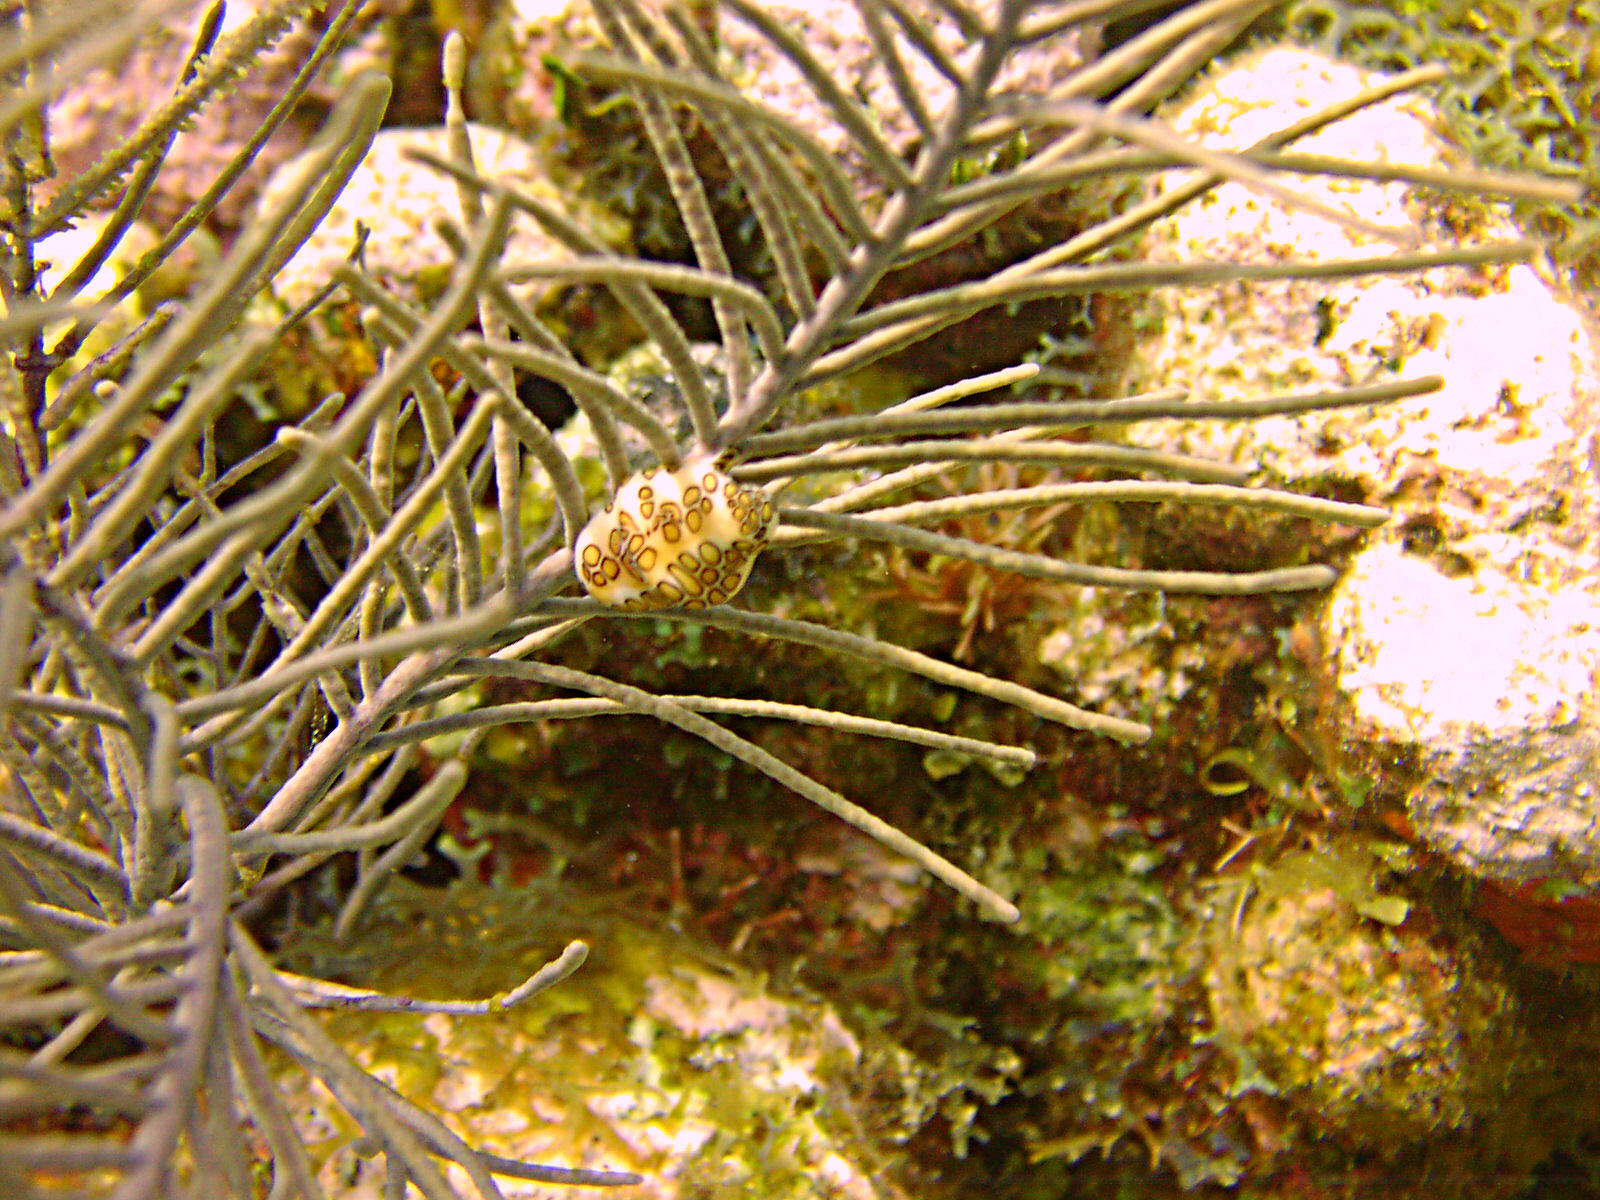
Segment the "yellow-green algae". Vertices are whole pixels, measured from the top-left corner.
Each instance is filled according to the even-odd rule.
[[[592,943],[590,959],[574,979],[516,1009],[473,1016],[349,1013],[326,1018],[329,1030],[362,1064],[436,1112],[491,1152],[533,1160],[639,1170],[649,1177],[640,1195],[687,1197],[742,1195],[780,1200],[836,1195],[861,1200],[950,1195],[932,1178],[921,1178],[894,1148],[939,1112],[958,1118],[978,1108],[969,1061],[943,1072],[876,1033],[857,1035],[826,1002],[774,992],[762,978],[671,927],[641,919],[623,893],[575,911],[544,883],[522,888],[461,883],[437,891],[400,880],[389,888],[352,944],[340,948],[308,930],[295,937],[292,963],[363,986],[427,998],[487,996],[508,989],[574,935]],[[292,1102],[326,1134],[313,1146],[325,1183],[342,1179],[340,1195],[356,1194],[355,1128],[318,1095],[306,1093]],[[514,1185],[508,1194],[545,1196]]]
[[[1474,935],[1431,927],[1425,916],[1406,921],[1407,905],[1380,884],[1384,866],[1371,846],[1349,837],[1285,855],[1268,866],[1240,873],[1220,892],[1205,935],[1212,954],[1205,981],[1218,1040],[1240,1059],[1241,1076],[1284,1097],[1319,1136],[1331,1136],[1356,1149],[1392,1156],[1442,1132],[1462,1129],[1477,1120],[1504,1127],[1506,1091],[1534,1065],[1530,1047],[1519,1029],[1516,999],[1495,954]]]
[[[1600,4],[1587,0],[1299,0],[1288,12],[1290,30],[1365,65],[1397,72],[1436,62],[1452,69],[1436,86],[1434,98],[1443,131],[1480,165],[1585,180],[1590,186],[1588,198],[1575,205],[1525,201],[1517,206],[1518,219],[1550,241],[1557,260],[1573,270],[1578,285],[1592,289],[1600,277],[1600,214],[1594,186],[1600,179],[1600,128],[1593,117],[1600,102]]]

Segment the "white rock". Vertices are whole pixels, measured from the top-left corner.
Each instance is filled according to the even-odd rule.
[[[371,230],[363,258],[372,274],[414,299],[431,287],[437,291],[456,258],[434,228],[434,220],[445,216],[464,229],[457,184],[452,178],[406,156],[411,149],[425,149],[444,156],[447,144],[443,127],[380,130],[367,154],[327,216],[274,279],[274,293],[287,305],[300,304],[326,283],[335,268],[345,262],[356,243],[358,222]],[[547,200],[556,200],[530,144],[487,126],[468,124],[476,169],[486,177],[535,191]],[[501,263],[509,265],[567,256],[527,214],[515,216]],[[292,160],[266,185],[259,204],[264,211],[274,205],[300,160]]]
[[[1600,593],[1593,566],[1600,549],[1600,495],[1589,437],[1600,403],[1594,349],[1580,317],[1529,266],[1487,271],[1452,270],[1342,281],[1241,283],[1160,295],[1162,331],[1143,352],[1136,373],[1140,386],[1190,384],[1198,397],[1227,399],[1439,375],[1440,391],[1384,407],[1251,422],[1151,425],[1131,432],[1135,440],[1262,465],[1271,481],[1344,481],[1397,515],[1356,554],[1321,622],[1330,675],[1347,704],[1346,739],[1406,753],[1419,781],[1406,798],[1408,821],[1421,840],[1473,872],[1502,878],[1557,874],[1600,880],[1600,803],[1588,781],[1600,765],[1600,731],[1588,697],[1600,658]],[[1175,260],[1310,261],[1374,256],[1380,249],[1364,234],[1229,183],[1152,231],[1153,256]],[[1209,144],[1238,149],[1366,86],[1372,77],[1304,51],[1279,48],[1214,78],[1173,123]],[[1362,160],[1449,166],[1417,101],[1391,100],[1295,145],[1295,149]],[[1410,226],[1428,246],[1450,243],[1421,196],[1396,183],[1295,181],[1295,187],[1377,224]]]

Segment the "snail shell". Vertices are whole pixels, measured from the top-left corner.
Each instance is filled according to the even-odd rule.
[[[590,596],[606,605],[637,611],[704,607],[725,602],[743,587],[777,520],[772,500],[760,486],[737,483],[709,458],[701,457],[671,471],[661,468],[630,477],[606,506],[581,530],[574,547],[574,567]]]

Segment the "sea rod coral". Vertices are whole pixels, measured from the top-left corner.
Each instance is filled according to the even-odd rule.
[[[661,693],[552,661],[548,651],[581,623],[649,618],[696,623],[896,668],[1051,722],[1135,742],[1146,727],[856,631],[741,608],[732,594],[766,558],[811,541],[877,542],[1061,583],[1226,595],[1327,587],[1332,568],[1299,564],[1241,574],[1092,567],[926,528],[950,518],[1088,501],[1230,504],[1361,526],[1383,522],[1381,510],[1253,486],[1246,470],[1094,439],[1095,432],[1175,415],[1235,420],[1414,395],[1429,379],[1226,403],[1176,393],[1071,401],[1027,395],[1042,373],[1033,363],[982,370],[865,413],[813,413],[807,394],[989,311],[1033,300],[1258,277],[1331,277],[1526,260],[1537,247],[1516,241],[1421,252],[1396,230],[1362,229],[1385,249],[1338,262],[1156,264],[1127,257],[1142,225],[1228,179],[1305,206],[1279,148],[1349,109],[1319,113],[1235,152],[1189,145],[1147,114],[1272,4],[1266,0],[1206,0],[1100,55],[1077,54],[1088,26],[1146,6],[1135,0],[858,1],[840,11],[874,46],[869,108],[756,0],[649,7],[641,0],[594,0],[595,52],[565,55],[558,69],[630,111],[644,132],[694,261],[656,262],[617,249],[552,201],[479,172],[461,108],[465,45],[446,43],[448,153],[426,159],[458,184],[464,223],[440,228],[458,254],[447,287],[427,303],[395,294],[365,270],[360,242],[303,306],[263,320],[262,292],[325,219],[383,123],[391,83],[372,72],[351,77],[309,154],[204,279],[119,328],[111,317],[205,220],[347,37],[361,6],[330,4],[299,72],[211,187],[105,290],[92,284],[129,234],[181,130],[318,3],[268,0],[225,36],[220,3],[204,15],[167,104],[80,174],[53,177],[49,102],[64,81],[118,62],[141,32],[186,10],[177,0],[37,2],[3,8],[3,433],[0,449],[0,944],[0,1191],[25,1197],[62,1184],[123,1200],[193,1193],[255,1196],[264,1170],[275,1195],[321,1195],[304,1135],[275,1094],[264,1053],[268,1043],[332,1091],[385,1161],[392,1194],[454,1195],[442,1159],[493,1198],[499,1177],[600,1185],[631,1182],[627,1172],[515,1162],[474,1151],[450,1128],[360,1068],[306,1010],[430,1007],[408,997],[358,993],[275,969],[252,921],[328,860],[353,855],[341,932],[433,834],[495,725],[611,714],[642,714],[707,742],[913,860],[996,921],[1014,921],[1018,909],[954,862],[736,732],[719,717],[790,720],[1028,767],[1029,749],[808,706]],[[273,352],[344,304],[376,367],[256,443],[241,445],[233,418],[267,385]],[[668,407],[647,405],[580,358],[529,302],[529,283],[601,286],[655,346],[672,376]],[[1029,252],[984,262],[985,234],[1034,201],[1092,178],[1176,170],[1193,182]],[[742,85],[721,28],[761,44],[831,122],[830,143]],[[765,267],[743,279],[707,195],[710,164],[739,183]],[[594,461],[581,463],[518,396],[527,375],[568,392],[591,431]],[[929,500],[917,485],[976,463],[1063,469],[1067,478]],[[576,941],[510,993],[434,1006],[465,1013],[513,1004],[572,974],[586,953]],[[968,247],[978,272],[885,292],[887,278]],[[51,240],[96,208],[110,211],[100,234],[69,264],[49,262]],[[516,703],[459,704],[487,678],[526,680],[555,695]],[[512,223],[531,221],[566,252],[546,262],[504,254]],[[705,303],[715,367],[684,326],[682,297]],[[553,520],[524,529],[527,494],[549,494]],[[670,517],[649,489],[667,477],[680,490]],[[1307,171],[1360,174],[1364,165],[1317,160]],[[710,478],[727,509],[700,508]],[[1022,69],[1049,49],[1059,71]]]

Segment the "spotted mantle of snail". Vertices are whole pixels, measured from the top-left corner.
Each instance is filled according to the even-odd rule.
[[[695,609],[726,602],[744,586],[758,554],[765,547],[777,518],[769,495],[760,486],[739,484],[714,460],[704,456],[689,460],[675,470],[660,468],[631,476],[602,510],[581,531],[574,546],[574,569],[590,595],[605,605],[638,611],[651,611],[677,607]]]

